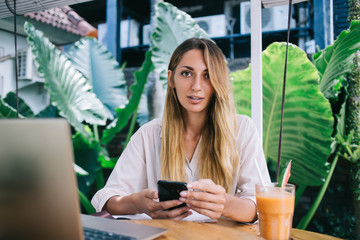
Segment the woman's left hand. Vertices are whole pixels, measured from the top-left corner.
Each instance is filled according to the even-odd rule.
[[[180,193],[181,197],[180,200],[186,203],[190,208],[199,213],[207,216],[211,218],[216,219],[220,218],[224,210],[226,201],[226,193],[225,189],[221,186],[215,184],[212,180],[208,179],[200,179],[200,180],[193,182],[187,184],[187,188],[191,191],[183,191]]]

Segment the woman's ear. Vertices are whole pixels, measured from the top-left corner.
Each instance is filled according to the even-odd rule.
[[[168,85],[172,88],[174,88],[174,84],[173,79],[171,76],[172,76],[172,70],[168,70]]]

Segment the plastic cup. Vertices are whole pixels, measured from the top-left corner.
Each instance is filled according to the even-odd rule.
[[[292,184],[288,184],[284,187],[276,187],[278,183],[270,183],[263,186],[261,185],[256,185],[256,196],[257,206],[259,225],[259,231],[260,237],[267,239],[286,240],[290,239],[290,234],[292,226],[292,222],[294,210],[295,194],[295,186]]]

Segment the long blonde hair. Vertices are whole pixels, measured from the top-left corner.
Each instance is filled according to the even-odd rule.
[[[209,105],[208,120],[202,132],[201,141],[199,148],[199,177],[212,179],[215,183],[223,186],[229,194],[231,191],[234,178],[239,159],[236,147],[236,142],[237,125],[235,107],[232,92],[232,88],[225,59],[219,47],[213,41],[206,39],[192,38],[185,41],[176,48],[170,60],[168,69],[174,72],[183,55],[188,51],[194,49],[198,49],[202,51],[209,75],[211,83],[214,89],[213,97]],[[161,165],[161,178],[176,181],[186,181],[185,170],[185,155],[183,143],[184,123],[182,112],[182,107],[178,99],[174,88],[168,85],[167,89],[162,126]],[[172,79],[175,74],[171,74]]]

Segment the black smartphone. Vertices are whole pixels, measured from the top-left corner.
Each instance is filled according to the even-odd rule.
[[[187,188],[187,187],[185,182],[180,182],[163,180],[159,180],[157,183],[159,196],[159,200],[161,201],[176,200],[180,198],[180,192],[185,190],[186,192]],[[167,209],[170,210],[180,207],[186,206],[186,204],[185,203],[178,206]]]

